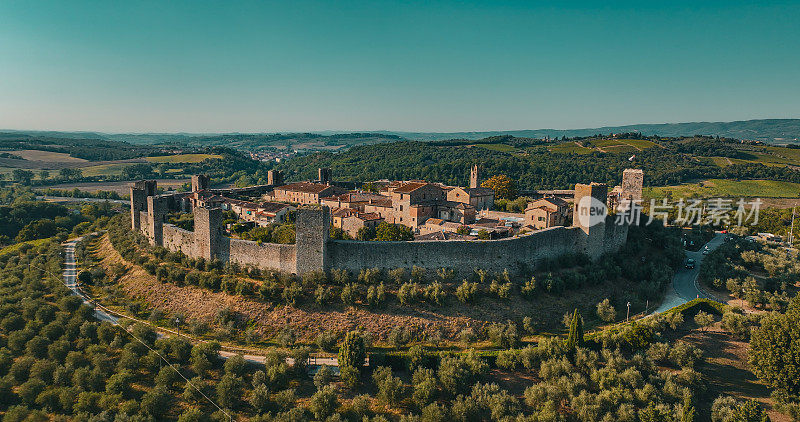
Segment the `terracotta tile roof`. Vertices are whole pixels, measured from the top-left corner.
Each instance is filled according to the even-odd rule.
[[[430,184],[426,182],[408,182],[395,189],[394,188],[394,192],[401,193],[409,193],[414,191]]]
[[[379,214],[375,213],[360,213],[356,216],[360,219],[365,221],[380,220],[382,219]]]
[[[281,190],[298,192],[319,194],[320,193],[331,187],[331,186],[323,184],[308,182],[297,182],[281,186],[275,188],[275,190]]]
[[[285,208],[289,208],[289,205],[281,203],[268,202],[264,202],[260,204],[259,203],[258,208],[263,210],[269,213],[274,213],[279,211]]]
[[[392,201],[389,197],[385,199],[371,200],[367,203],[373,206],[385,208],[391,208],[392,206]]]
[[[349,216],[357,212],[356,210],[348,208],[336,208],[331,214],[332,217],[339,217],[344,218]]]
[[[464,189],[469,195],[473,196],[486,196],[493,195],[493,190],[489,188],[477,187],[479,188],[468,188]]]
[[[333,195],[322,198],[322,200],[331,201],[339,201],[348,203],[357,202],[366,202],[370,200],[378,200],[391,199],[385,196],[373,193],[365,192],[350,192],[338,195]]]
[[[559,208],[568,206],[567,202],[560,198],[554,197],[546,197],[529,203],[526,209],[544,208],[552,212],[558,211]]]

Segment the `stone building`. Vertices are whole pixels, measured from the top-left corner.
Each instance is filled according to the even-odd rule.
[[[470,205],[478,211],[492,209],[494,202],[494,193],[492,189],[479,187],[471,188],[452,187],[447,190],[447,201],[458,202]]]
[[[638,203],[642,200],[643,184],[643,170],[639,169],[625,169],[623,172],[622,182],[620,186],[615,186],[608,195],[608,206],[611,211],[618,212],[623,212],[628,209],[631,203]]]
[[[565,226],[569,224],[569,220],[571,208],[569,204],[563,199],[555,197],[546,197],[529,203],[525,209],[524,226],[537,230],[558,226]]]
[[[368,192],[349,192],[343,194],[320,198],[320,203],[333,209],[340,208],[355,209],[361,211],[365,211],[365,206],[374,202],[390,200],[390,198],[379,194]]]
[[[343,194],[347,192],[347,190],[336,186],[325,184],[309,182],[297,182],[279,186],[274,188],[272,196],[275,201],[309,205],[316,204],[320,204],[320,199],[326,197]]]
[[[227,237],[222,224],[222,208],[194,206],[194,231],[187,231],[165,222],[166,214],[183,206],[185,194],[158,195],[155,181],[136,182],[131,188],[131,228],[145,236],[151,244],[163,246],[169,250],[183,253],[190,257],[227,262],[264,269],[303,274],[308,272],[341,269],[357,273],[362,268],[379,268],[383,269],[420,267],[426,269],[451,268],[466,275],[476,268],[497,271],[533,268],[541,263],[575,251],[584,252],[594,260],[604,253],[618,251],[626,241],[628,225],[614,223],[613,217],[604,216],[607,187],[603,184],[576,185],[572,227],[551,227],[525,235],[496,240],[477,241],[449,239],[466,239],[465,236],[449,235],[443,230],[429,232],[430,239],[448,239],[401,242],[380,242],[341,240],[330,240],[329,233],[331,218],[328,206],[315,206],[297,209],[295,244],[266,244]],[[407,195],[415,197],[414,201],[443,200],[443,195],[432,187],[397,189],[392,194],[403,195],[402,201],[417,206]]]
[[[361,212],[356,209],[346,208],[336,208],[331,213],[331,225],[341,229],[351,237],[356,239],[359,230],[365,227],[370,228],[375,228],[385,220],[375,212]]]

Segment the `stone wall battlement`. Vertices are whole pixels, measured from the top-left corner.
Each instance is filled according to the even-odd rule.
[[[410,268],[415,266],[427,269],[452,268],[459,273],[468,273],[478,268],[496,271],[534,268],[544,260],[570,253],[584,253],[594,259],[605,253],[618,251],[625,243],[628,229],[627,225],[616,225],[609,216],[604,222],[590,226],[584,225],[577,219],[573,227],[553,227],[522,236],[497,240],[475,241],[422,241],[394,242],[330,240],[329,235],[330,215],[327,207],[298,209],[296,223],[296,243],[292,245],[263,243],[229,238],[224,233],[221,208],[194,208],[194,231],[184,230],[164,222],[167,212],[181,208],[180,195],[147,195],[155,191],[155,184],[137,183],[131,190],[131,228],[145,235],[152,245],[160,245],[172,251],[179,251],[193,258],[212,259],[265,269],[301,274],[313,271],[327,271],[333,269],[344,269],[355,272],[365,268]],[[592,196],[604,201],[605,185],[593,184],[576,186],[576,196]],[[200,186],[206,181],[198,180]]]

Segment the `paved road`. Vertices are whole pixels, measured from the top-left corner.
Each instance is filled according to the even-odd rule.
[[[653,313],[660,313],[672,308],[680,305],[696,298],[713,298],[700,289],[697,283],[697,278],[704,256],[701,250],[696,252],[686,251],[686,259],[691,258],[695,260],[696,264],[694,269],[686,269],[683,265],[674,275],[671,288],[669,288],[663,302]],[[714,250],[722,244],[725,235],[717,233],[706,245],[710,250]]]
[[[118,324],[118,318],[96,307],[86,295],[78,288],[77,275],[77,267],[75,257],[75,245],[83,239],[80,237],[64,243],[65,251],[65,266],[63,274],[63,280],[65,285],[72,290],[74,294],[81,298],[84,303],[94,308],[95,317],[99,320],[103,321],[107,321],[113,324]]]
[[[126,200],[116,199],[90,198],[63,197],[57,196],[37,196],[36,199],[43,200],[49,202],[95,202],[100,203],[104,202],[115,203],[125,205],[129,205],[130,201]]]
[[[75,256],[75,247],[77,243],[81,241],[84,237],[80,237],[64,243],[65,253],[65,266],[63,274],[63,282],[73,293],[82,299],[83,303],[93,307],[95,316],[99,320],[109,322],[116,325],[119,323],[119,318],[95,306],[91,299],[80,290],[77,279],[77,266]],[[334,357],[333,358],[319,357],[311,357],[309,363],[310,372],[313,373],[322,365],[338,367],[338,359]],[[248,361],[258,364],[263,364],[267,361],[265,356],[244,354],[243,358]],[[219,356],[225,359],[235,356],[237,353],[226,351],[220,351]],[[286,358],[287,364],[294,365],[294,359],[290,358]],[[159,338],[165,334],[158,332]]]

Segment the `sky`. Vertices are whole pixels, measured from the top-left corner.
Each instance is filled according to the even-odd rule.
[[[1,0],[0,5],[0,129],[123,132],[274,132],[340,130],[461,131],[586,128],[622,124],[800,118],[800,1],[575,1],[571,2],[431,1],[178,1],[69,1]]]

